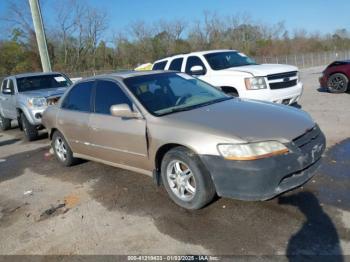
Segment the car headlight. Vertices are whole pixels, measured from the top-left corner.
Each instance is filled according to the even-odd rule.
[[[220,154],[225,158],[229,160],[254,160],[269,157],[275,155],[283,154],[289,151],[286,146],[281,143],[277,141],[267,141],[263,142],[259,142],[242,144],[219,144],[217,147]]]
[[[245,78],[245,81],[246,89],[251,90],[266,89],[267,87],[266,82],[264,77],[253,77],[251,78]]]
[[[36,108],[37,107],[43,107],[47,106],[47,103],[46,98],[30,98],[28,101],[29,106],[32,107]]]

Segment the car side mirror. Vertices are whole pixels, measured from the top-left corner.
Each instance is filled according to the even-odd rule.
[[[141,116],[139,112],[132,111],[129,105],[127,104],[119,104],[115,105],[112,105],[110,109],[111,115],[119,117],[130,118],[141,118]]]
[[[11,89],[3,89],[3,94],[7,94],[12,95],[13,94]]]
[[[198,65],[194,66],[193,65],[190,69],[191,74],[194,75],[204,75],[205,73],[205,71],[203,67],[204,66]]]

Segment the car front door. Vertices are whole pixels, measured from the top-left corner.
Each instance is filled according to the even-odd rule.
[[[57,116],[57,121],[59,130],[61,131],[68,142],[73,152],[85,155],[90,155],[89,127],[88,127],[90,115],[92,108],[92,95],[93,87],[96,81],[86,81],[77,84],[70,89],[68,94],[64,98],[62,102],[60,110]]]
[[[148,170],[148,159],[146,137],[146,123],[145,119],[116,117],[111,115],[110,111],[111,105],[124,104],[128,104],[132,109],[134,105],[118,83],[111,80],[97,80],[94,99],[94,112],[91,114],[89,126],[90,130],[90,139],[93,149],[95,157],[105,161],[136,168]]]
[[[7,81],[3,83],[1,98],[2,109],[3,111],[2,113],[4,117],[12,119],[16,119],[17,114],[16,109],[16,101],[15,94],[14,83],[12,79],[8,79]]]

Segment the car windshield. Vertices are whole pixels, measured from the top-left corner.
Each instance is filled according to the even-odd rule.
[[[225,52],[219,52],[211,53],[204,55],[210,66],[213,70],[220,70],[229,68],[234,67],[252,65],[257,65],[257,63],[251,58],[241,53],[233,51],[227,51]]]
[[[49,75],[42,75],[36,76],[22,77],[15,79],[17,80],[17,84],[18,92],[34,91],[37,90],[53,88],[67,87],[73,83],[68,79],[68,78],[63,75],[59,74],[51,74]]]
[[[165,73],[161,74],[157,74],[138,76],[125,79],[124,82],[129,89],[137,98],[148,111],[154,115],[159,116],[180,111],[190,110],[199,107],[218,102],[232,98],[210,85],[198,79],[183,73]]]

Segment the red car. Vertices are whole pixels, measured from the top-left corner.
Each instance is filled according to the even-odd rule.
[[[319,80],[321,87],[326,88],[332,93],[341,93],[345,92],[350,89],[349,83],[350,75],[350,60],[346,60],[342,61],[336,61],[332,63],[323,71],[323,75],[319,78]]]

